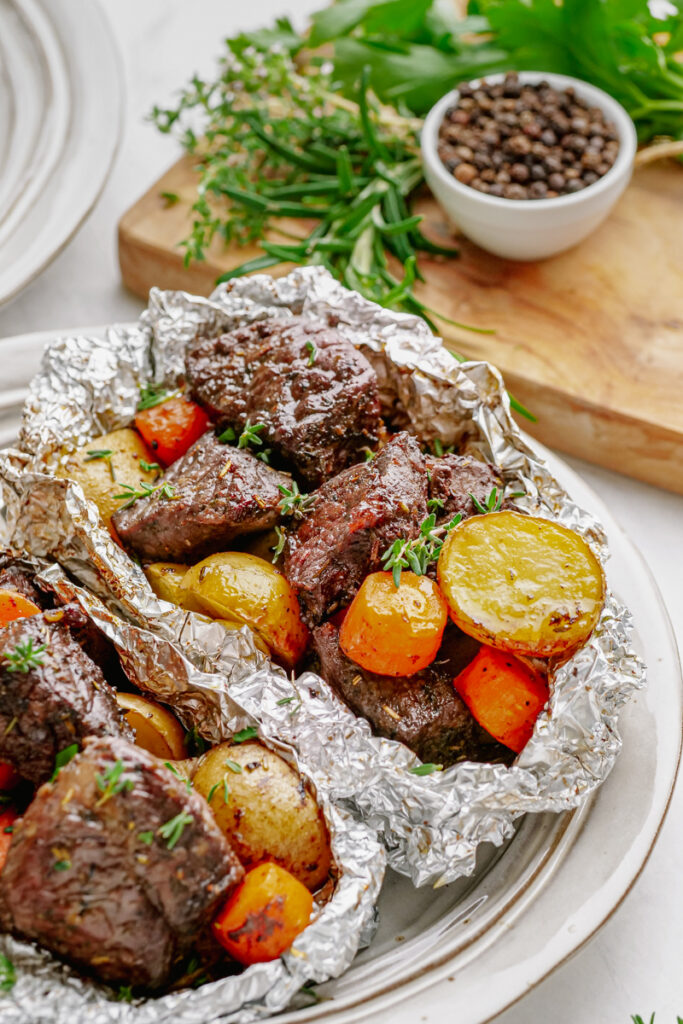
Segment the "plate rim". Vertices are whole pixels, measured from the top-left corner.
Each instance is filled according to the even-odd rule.
[[[0,292],[0,309],[10,303],[41,275],[47,268],[64,250],[78,232],[98,202],[109,179],[121,147],[127,95],[123,56],[110,20],[99,0],[79,0],[82,13],[91,19],[92,26],[99,20],[99,37],[101,45],[108,47],[113,76],[111,94],[116,105],[116,115],[111,124],[111,148],[97,175],[98,183],[94,190],[88,194],[85,203],[78,208],[75,219],[67,218],[68,227],[58,234],[60,239],[55,245],[46,246],[44,258],[38,260],[21,283],[14,284],[8,292]],[[54,0],[37,0],[52,23],[59,13],[54,8]]]

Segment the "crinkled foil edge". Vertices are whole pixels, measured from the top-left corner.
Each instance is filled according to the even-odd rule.
[[[645,680],[645,669],[632,647],[630,614],[611,593],[588,645],[551,672],[551,699],[526,747],[511,767],[465,762],[425,777],[410,773],[419,762],[402,744],[372,736],[367,721],[355,717],[318,677],[308,674],[293,682],[259,656],[245,636],[241,655],[233,641],[199,618],[156,599],[139,569],[97,523],[97,514],[78,486],[49,476],[62,454],[101,433],[131,422],[141,381],[174,384],[183,373],[185,346],[197,333],[218,334],[255,320],[304,314],[332,323],[370,359],[378,375],[383,406],[392,423],[409,428],[427,442],[438,437],[444,445],[457,444],[497,465],[509,493],[524,492],[517,504],[528,511],[554,520],[583,534],[604,565],[609,553],[601,524],[574,503],[516,428],[500,374],[486,362],[458,362],[419,318],[387,310],[342,287],[323,268],[308,267],[278,279],[259,275],[227,282],[207,300],[180,292],[151,291],[148,308],[134,327],[110,328],[105,339],[59,339],[48,349],[28,400],[19,450],[0,455],[0,474],[12,544],[59,560],[72,574],[125,616],[178,643],[186,657],[202,668],[216,668],[228,676],[231,694],[259,721],[296,748],[302,762],[330,793],[379,832],[393,868],[410,876],[415,884],[442,885],[474,870],[477,846],[484,841],[500,844],[513,833],[515,817],[530,811],[562,811],[574,807],[609,775],[620,747],[618,709]],[[59,510],[60,534],[44,524],[44,506]],[[276,701],[290,695],[295,712]]]
[[[3,1024],[69,1024],[87,1019],[92,1024],[204,1024],[209,1020],[231,1024],[243,1024],[267,1017],[288,1007],[304,985],[338,977],[350,964],[359,948],[370,942],[376,923],[375,906],[384,876],[385,855],[372,831],[347,811],[334,805],[300,762],[293,750],[262,727],[258,738],[289,760],[311,783],[329,828],[336,877],[333,893],[284,956],[277,961],[254,965],[237,974],[199,987],[127,1002],[117,1001],[112,990],[82,976],[38,946],[0,934],[0,951],[10,958],[17,974],[12,990],[1,995],[0,1012]],[[24,559],[25,567],[38,570],[37,578],[63,602],[75,601],[116,648],[127,675],[142,692],[169,702],[187,727],[195,726],[212,743],[230,739],[238,729],[259,724],[228,694],[227,680],[218,673],[202,673],[168,641],[118,618],[91,593],[74,583],[59,566]]]

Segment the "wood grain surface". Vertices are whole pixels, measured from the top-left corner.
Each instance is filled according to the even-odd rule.
[[[442,333],[449,347],[475,359],[487,359],[500,368],[512,393],[537,415],[538,423],[522,425],[547,445],[670,490],[683,494],[683,168],[671,162],[637,169],[632,182],[610,217],[588,240],[567,253],[539,263],[513,263],[489,255],[459,236],[460,259],[425,258],[420,263],[426,282],[418,292],[427,305],[452,319],[495,330],[495,334],[476,334],[442,323]],[[259,253],[257,248],[226,248],[216,239],[205,262],[184,266],[180,243],[189,231],[197,178],[190,159],[179,160],[122,218],[119,225],[119,257],[124,283],[143,298],[152,286],[209,294],[218,275]],[[427,194],[416,203],[431,237],[447,242],[454,237],[436,203]],[[169,207],[160,193],[176,193],[181,201]],[[301,232],[301,223],[287,222],[287,231]]]

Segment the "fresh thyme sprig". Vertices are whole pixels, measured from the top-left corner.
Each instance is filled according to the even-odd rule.
[[[61,769],[67,765],[79,751],[79,747],[78,743],[73,743],[60,751],[56,754],[54,769],[49,781],[53,783],[56,779]]]
[[[234,428],[229,427],[218,436],[218,441],[222,443],[231,443],[237,440],[237,447],[241,449],[252,448],[257,448],[263,446],[263,440],[259,436],[260,432],[265,430],[265,424],[261,423],[252,424],[247,418],[244,428],[238,436]],[[272,449],[264,449],[260,451],[251,452],[259,459],[267,464],[269,463],[269,459]]]
[[[96,773],[95,780],[98,789],[102,794],[94,806],[98,807],[104,805],[113,796],[125,791],[132,791],[135,786],[134,780],[121,777],[124,771],[124,765],[121,760],[117,760],[114,764],[109,766],[103,773]]]
[[[113,496],[115,500],[129,499],[120,508],[125,509],[129,507],[137,500],[144,497],[148,497],[157,492],[168,500],[172,500],[176,497],[173,485],[167,482],[163,482],[153,485],[145,481],[140,481],[140,490],[136,490],[132,485],[126,484],[121,485],[124,489],[122,493]]]
[[[279,485],[279,489],[283,496],[279,502],[279,508],[282,515],[292,516],[301,520],[313,507],[317,499],[316,494],[309,494],[300,492],[298,485],[296,481],[292,481],[291,489],[283,485]]]
[[[158,830],[159,834],[167,841],[167,849],[172,850],[180,839],[186,826],[192,824],[194,820],[193,815],[186,811],[182,811],[161,826]]]
[[[271,548],[273,552],[272,562],[275,563],[284,550],[286,539],[286,535],[283,529],[279,526],[275,526],[275,531],[277,538],[277,544]]]
[[[436,513],[432,512],[422,523],[418,537],[412,539],[398,538],[386,550],[382,556],[384,570],[392,572],[395,586],[400,587],[401,572],[405,569],[409,569],[419,576],[425,574],[430,564],[438,559],[445,535],[462,521],[462,516],[459,512],[446,524],[436,527]]]
[[[475,514],[487,514],[499,511],[502,507],[504,499],[503,489],[493,486],[483,504],[470,491],[469,494],[475,509]],[[525,497],[525,492],[515,492],[509,495],[510,498]]]
[[[44,662],[44,654],[47,649],[47,644],[34,646],[34,640],[30,637],[27,641],[18,643],[13,650],[4,653],[2,659],[9,672],[14,673],[27,674],[30,670],[43,666]]]
[[[113,482],[116,482],[116,477],[112,459],[114,452],[110,450],[101,449],[103,450],[88,450],[85,462],[100,460],[106,461],[110,476]]]

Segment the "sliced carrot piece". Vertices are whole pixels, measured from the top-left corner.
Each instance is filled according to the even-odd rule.
[[[285,869],[273,863],[263,863],[249,870],[238,888],[228,900],[214,921],[213,932],[217,939],[234,959],[245,966],[276,959],[284,953],[309,923],[313,905],[312,895],[305,886]]]
[[[482,646],[473,660],[454,680],[455,687],[474,717],[485,730],[501,743],[518,753],[522,750],[531,737],[537,717],[543,709],[549,697],[548,683],[543,676],[512,655],[487,646]]]
[[[184,396],[176,396],[160,404],[138,412],[135,417],[135,426],[160,463],[166,467],[182,456],[208,429],[210,422],[208,417],[201,407]]]
[[[40,614],[41,610],[34,602],[15,591],[3,588],[0,592],[0,626],[20,618],[29,617]]]
[[[348,610],[340,629],[340,647],[349,658],[371,672],[393,676],[409,676],[430,664],[436,658],[448,617],[447,604],[438,587],[430,578],[405,571],[400,574],[400,584],[397,588],[390,572],[377,572],[366,577]]]

